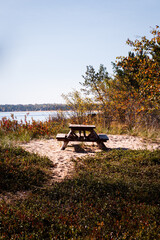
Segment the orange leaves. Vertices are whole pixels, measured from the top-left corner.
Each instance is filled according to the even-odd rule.
[[[160,44],[160,36],[159,27],[156,25],[156,29],[152,31],[153,38],[149,40],[145,36],[138,40],[132,41],[128,39],[127,44],[133,48],[133,52],[130,52],[127,57],[119,57],[117,61],[114,66],[115,72],[115,77],[113,89],[114,89],[113,101],[116,107],[122,115],[122,109],[125,118],[130,115],[130,119],[133,119],[133,116],[136,117],[136,115],[142,113],[146,114],[148,112],[149,114],[153,112],[160,107]]]

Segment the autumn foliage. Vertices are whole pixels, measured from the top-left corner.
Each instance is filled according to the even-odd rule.
[[[50,137],[55,135],[60,129],[64,127],[66,120],[63,115],[58,114],[57,117],[49,117],[49,119],[45,121],[36,121],[33,119],[30,121],[27,120],[27,114],[25,117],[25,121],[22,121],[18,122],[17,118],[16,120],[13,113],[10,118],[3,117],[0,121],[0,135],[1,137],[8,136],[12,139],[16,139],[24,141],[28,141],[34,138],[45,137]]]
[[[128,53],[128,56],[124,57],[117,57],[116,63],[113,63],[114,76],[110,77],[105,67],[101,64],[97,72],[95,70],[92,66],[88,66],[84,76],[83,75],[84,80],[81,84],[83,88],[82,90],[87,98],[82,98],[80,92],[79,94],[80,104],[77,104],[77,99],[74,94],[67,96],[67,100],[71,107],[75,106],[76,111],[82,110],[89,111],[89,105],[86,104],[86,100],[92,102],[93,109],[95,110],[103,116],[103,120],[101,124],[103,123],[105,127],[110,128],[112,122],[115,121],[126,125],[129,130],[135,128],[142,126],[146,128],[158,128],[160,121],[160,33],[159,28],[157,25],[156,28],[151,31],[152,37],[150,40],[145,37],[135,41],[127,40],[127,44],[132,47],[132,51]]]
[[[158,26],[152,32],[153,37],[150,41],[146,37],[142,37],[141,41],[137,40],[133,41],[129,40],[126,42],[133,48],[133,52],[130,52],[127,57],[119,57],[117,61],[114,65],[115,74],[114,93],[112,97],[113,102],[116,108],[119,113],[119,117],[133,125],[138,122],[140,124],[157,124],[159,121],[160,93],[160,34]]]

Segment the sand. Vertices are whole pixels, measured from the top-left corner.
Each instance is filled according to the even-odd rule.
[[[55,139],[43,140],[33,140],[28,143],[24,144],[20,144],[21,147],[27,151],[38,154],[41,156],[47,156],[53,163],[53,168],[51,168],[52,174],[52,179],[46,184],[51,185],[55,182],[63,181],[65,177],[70,178],[74,170],[74,164],[72,160],[74,158],[84,157],[89,155],[93,155],[97,152],[102,151],[98,148],[96,143],[86,143],[81,144],[78,142],[70,142],[65,150],[60,150],[63,143],[59,142]],[[108,150],[117,149],[121,149],[125,150],[130,149],[144,149],[153,150],[160,149],[160,143],[155,142],[151,142],[145,141],[140,138],[131,136],[123,135],[108,135],[109,139],[105,144]],[[19,191],[14,194],[10,192],[5,192],[0,194],[0,201],[3,200],[9,203],[18,199],[23,199],[27,197],[32,191]]]
[[[102,151],[98,148],[96,143],[88,143],[82,144],[78,142],[70,142],[65,150],[60,150],[62,145],[62,142],[57,142],[57,140],[55,139],[51,139],[47,140],[34,140],[26,144],[21,144],[20,146],[26,150],[30,152],[39,154],[41,156],[46,156],[52,161],[54,166],[52,172],[52,179],[51,183],[54,181],[62,181],[65,177],[69,177],[71,176],[74,169],[74,164],[72,160],[74,158],[84,157],[88,155],[93,155],[97,152]],[[140,138],[131,136],[123,135],[108,135],[109,139],[105,144],[108,149],[109,147],[109,150],[114,149],[125,149],[123,150],[132,149],[146,149],[151,150],[160,149],[160,143],[155,142],[149,142],[145,141]]]

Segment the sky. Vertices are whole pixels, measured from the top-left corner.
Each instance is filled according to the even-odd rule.
[[[160,24],[160,0],[65,0],[0,0],[0,104],[26,104],[59,103],[65,103],[62,94],[67,94],[75,89],[80,90],[81,86],[78,82],[83,82],[83,76],[86,71],[86,66],[92,65],[97,71],[101,63],[105,66],[111,76],[113,71],[111,62],[115,62],[117,56],[127,56],[131,49],[126,43],[127,38],[134,40],[143,36],[151,37],[150,31],[156,26]]]

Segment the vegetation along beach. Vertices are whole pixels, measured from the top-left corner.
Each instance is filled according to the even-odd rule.
[[[27,115],[24,121],[18,121],[14,116],[14,112],[10,118],[3,117],[0,121],[0,239],[28,239],[125,239],[151,239],[156,240],[160,239],[160,115],[160,34],[159,27],[157,26],[152,30],[150,39],[143,37],[139,40],[132,41],[128,39],[127,43],[132,49],[126,57],[119,57],[113,64],[114,76],[110,77],[104,65],[100,65],[97,72],[93,66],[88,66],[81,82],[82,91],[74,90],[68,94],[63,94],[66,104],[58,105],[53,110],[51,105],[45,105],[49,111],[63,108],[57,114],[43,121],[31,119],[27,122]],[[95,143],[79,142],[70,142],[65,150],[60,150],[62,143],[56,140],[57,133],[68,133],[70,123],[74,124],[95,125],[97,133],[105,133],[110,138],[105,144],[106,150],[99,149]],[[70,116],[66,117],[63,110],[71,110]],[[29,111],[35,107],[26,105]],[[37,110],[41,110],[41,106],[37,105]],[[2,111],[6,108],[1,105]],[[8,106],[10,110],[13,106]]]

